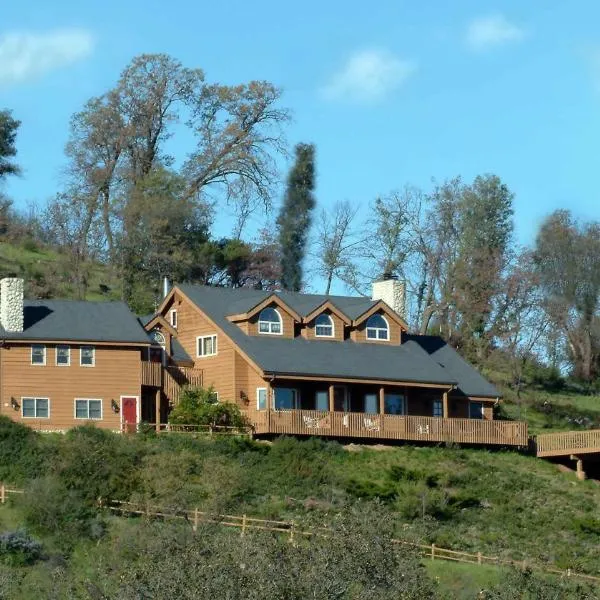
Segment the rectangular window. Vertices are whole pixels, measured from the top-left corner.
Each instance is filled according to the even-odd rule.
[[[257,388],[257,410],[266,410],[267,406],[267,389],[265,388]]]
[[[70,347],[66,345],[60,345],[56,347],[56,366],[70,366]]]
[[[95,348],[92,346],[82,346],[80,349],[80,366],[95,366]]]
[[[35,344],[31,346],[31,365],[46,365],[46,349],[45,345]]]
[[[406,415],[406,404],[405,400],[404,395],[400,394],[385,394],[384,399],[384,404],[385,414],[400,415]]]
[[[299,395],[297,389],[287,388],[274,388],[274,410],[290,410],[299,408]]]
[[[22,418],[49,418],[49,398],[22,398]]]
[[[437,399],[433,399],[433,417],[443,417],[443,404],[442,400]]]
[[[219,394],[218,392],[213,390],[213,391],[210,392],[210,400],[213,402],[218,403],[219,399]]]
[[[176,309],[172,309],[169,314],[170,314],[170,323],[172,326],[172,327],[176,329],[177,327],[177,311]]]
[[[483,403],[479,402],[469,402],[469,418],[474,419],[483,419]]]
[[[102,420],[102,400],[98,399],[75,399],[75,419],[94,420]]]
[[[329,411],[329,395],[328,391],[322,391],[317,391],[315,395],[315,400],[316,410],[323,411]]]
[[[368,414],[378,414],[378,394],[365,394],[364,401],[364,412]]]
[[[202,336],[197,338],[197,356],[200,357],[213,356],[217,354],[217,335],[212,335],[208,336]]]

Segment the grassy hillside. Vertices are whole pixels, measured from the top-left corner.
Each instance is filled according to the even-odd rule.
[[[214,441],[181,435],[118,436],[83,427],[64,436],[41,436],[15,425],[0,423],[0,479],[26,488],[28,493],[11,501],[11,506],[0,508],[0,529],[8,531],[24,525],[42,543],[49,559],[17,570],[18,577],[36,581],[48,576],[50,557],[62,557],[64,578],[84,587],[84,581],[113,581],[118,572],[114,557],[134,561],[136,543],[158,536],[184,535],[177,525],[164,525],[169,530],[149,530],[142,522],[97,513],[96,502],[99,497],[132,500],[174,509],[196,507],[209,512],[252,515],[278,519],[293,519],[301,526],[332,526],[350,514],[377,515],[367,528],[375,535],[379,526],[385,535],[450,548],[539,563],[546,563],[600,575],[600,487],[593,481],[580,482],[571,474],[561,473],[550,463],[512,452],[495,452],[447,447],[348,447],[316,440],[281,439],[271,444],[232,439]],[[505,584],[505,578],[496,569],[435,565],[428,565],[428,580],[436,582],[442,598],[462,598],[477,588]],[[239,539],[214,538],[224,549],[239,546]],[[558,597],[591,598],[595,595],[563,595]],[[247,552],[264,552],[254,547]]]
[[[0,277],[13,274],[24,278],[26,283],[26,297],[36,297],[76,298],[77,294],[72,279],[71,269],[64,255],[52,249],[45,247],[28,238],[19,244],[5,241],[0,241]],[[120,298],[120,289],[118,281],[110,272],[106,266],[98,263],[87,263],[85,267],[88,284],[86,299],[91,300],[114,300]]]

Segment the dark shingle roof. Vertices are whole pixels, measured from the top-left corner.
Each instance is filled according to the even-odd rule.
[[[172,352],[171,357],[177,362],[192,362],[192,359],[183,347],[177,338],[173,337],[171,342],[172,346]]]
[[[458,383],[458,389],[467,396],[497,398],[501,396],[497,388],[483,377],[476,369],[462,358],[455,349],[450,346],[441,338],[437,336],[407,335],[403,337],[406,343],[413,341],[418,344],[428,355],[445,369]]]
[[[298,338],[286,338],[275,336],[248,336],[236,325],[227,320],[227,315],[242,311],[237,308],[245,303],[253,303],[248,310],[269,296],[270,292],[260,292],[260,297],[255,290],[234,289],[189,285],[179,285],[180,289],[218,325],[244,352],[266,372],[288,375],[323,376],[347,378],[432,383],[451,385],[456,383],[455,379],[414,342],[398,345],[359,344],[352,341],[336,342]],[[287,302],[291,297],[290,305],[301,314],[307,314],[329,298],[346,314],[348,308],[354,307],[354,315],[359,316],[373,301],[348,297],[308,296],[309,300],[301,301],[298,294],[285,293],[281,297]]]
[[[124,302],[100,302],[57,300],[24,300],[24,332],[7,332],[0,326],[0,337],[10,340],[37,340],[84,341],[148,344],[148,337],[138,320]]]

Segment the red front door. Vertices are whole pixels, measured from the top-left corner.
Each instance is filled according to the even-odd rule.
[[[122,421],[122,427],[125,432],[135,432],[137,427],[137,397],[124,397],[121,399]]]

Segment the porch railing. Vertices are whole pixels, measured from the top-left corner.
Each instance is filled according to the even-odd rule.
[[[503,421],[415,416],[300,410],[271,410],[249,415],[257,434],[261,433],[315,435],[337,437],[348,437],[437,442],[453,442],[457,443],[524,446],[528,446],[528,436],[527,423],[518,421]]]
[[[600,430],[588,430],[584,431],[573,431],[544,434],[538,435],[535,441],[536,453],[538,457],[553,456],[561,456],[591,453],[600,453]]]

